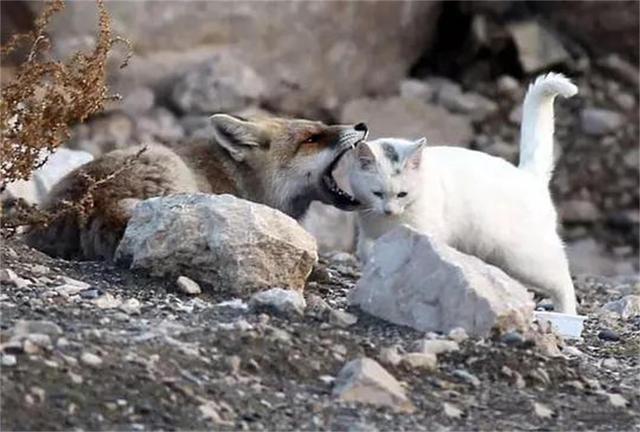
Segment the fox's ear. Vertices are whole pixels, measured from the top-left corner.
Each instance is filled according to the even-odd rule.
[[[357,145],[356,150],[357,157],[359,164],[361,170],[370,171],[374,169],[376,161],[376,157],[374,153],[369,144],[365,142],[362,142]]]
[[[407,157],[407,163],[406,161],[407,166],[411,168],[416,169],[420,167],[423,155],[423,151],[422,151],[427,144],[427,139],[423,137],[413,142],[412,148],[411,148]]]
[[[253,147],[261,146],[265,141],[265,134],[255,123],[225,114],[216,114],[210,117],[213,127],[215,138],[218,144],[224,148],[236,161],[242,162]]]

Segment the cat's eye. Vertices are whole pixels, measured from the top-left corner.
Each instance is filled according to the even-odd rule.
[[[381,198],[383,197],[383,192],[379,191],[374,191],[373,194],[378,197]]]
[[[303,142],[303,143],[308,144],[314,143],[319,141],[321,137],[321,134],[317,133],[310,136],[306,139]]]
[[[397,194],[398,199],[399,198],[402,198],[407,196],[407,192],[401,192]]]

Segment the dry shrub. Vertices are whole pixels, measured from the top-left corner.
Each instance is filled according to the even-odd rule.
[[[2,86],[0,98],[0,122],[2,133],[0,150],[2,157],[0,169],[0,191],[4,190],[7,184],[16,180],[29,178],[32,172],[46,161],[46,156],[69,139],[71,126],[104,109],[104,104],[115,96],[109,96],[106,81],[106,66],[107,56],[115,43],[123,42],[129,46],[128,41],[112,36],[110,18],[102,0],[97,0],[99,19],[99,30],[96,46],[91,53],[76,53],[66,62],[50,59],[50,41],[45,31],[53,15],[64,8],[64,0],[53,0],[48,3],[40,17],[36,20],[34,31],[24,34],[14,35],[6,45],[0,49],[0,54],[3,58],[25,44],[30,47],[28,55],[24,62],[17,67],[13,81]],[[128,55],[123,64],[128,61]]]

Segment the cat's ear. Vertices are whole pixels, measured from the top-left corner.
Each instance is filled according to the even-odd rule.
[[[365,142],[361,142],[356,148],[357,159],[361,170],[370,171],[374,169],[376,161],[376,157],[374,153],[369,144]]]
[[[422,160],[423,155],[423,151],[422,151],[427,144],[426,138],[422,137],[414,142],[407,158],[407,162],[406,163],[409,168],[416,169],[420,167]]]

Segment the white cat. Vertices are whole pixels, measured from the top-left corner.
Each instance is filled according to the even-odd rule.
[[[441,240],[461,251],[478,257],[499,267],[534,290],[552,298],[557,312],[576,314],[576,298],[562,242],[556,231],[557,218],[548,187],[553,166],[554,99],[558,94],[569,98],[577,93],[577,87],[561,74],[550,74],[538,77],[529,88],[524,102],[520,146],[520,159],[518,168],[504,160],[481,152],[453,147],[426,147],[424,138],[415,141],[387,138],[359,144],[349,178],[354,197],[364,205],[358,212],[359,235],[358,254],[363,261],[367,259],[373,242],[380,236],[398,225],[405,224]]]

